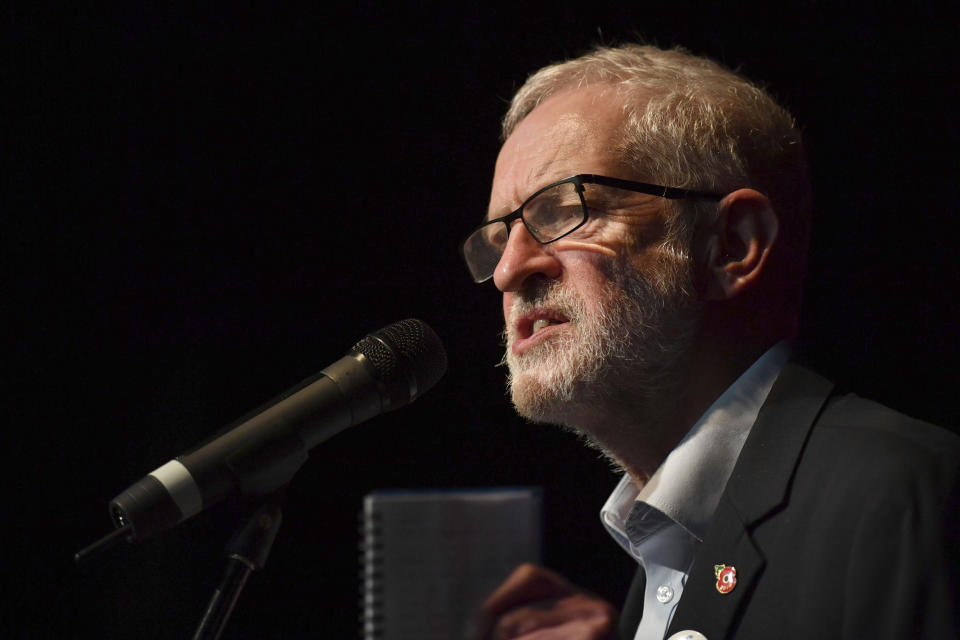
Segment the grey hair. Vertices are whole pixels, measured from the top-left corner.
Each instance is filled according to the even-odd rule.
[[[793,117],[759,86],[714,62],[679,49],[664,50],[653,46],[630,44],[617,47],[599,47],[580,57],[544,67],[530,76],[516,93],[502,123],[503,140],[540,103],[559,91],[597,84],[609,85],[623,104],[625,128],[618,152],[640,175],[664,185],[725,193],[749,186],[767,195],[779,215],[782,241],[786,246],[784,274],[799,287],[802,283],[810,218],[811,197],[806,160],[799,130]],[[698,220],[713,207],[699,200],[668,206],[668,241],[691,239]]]

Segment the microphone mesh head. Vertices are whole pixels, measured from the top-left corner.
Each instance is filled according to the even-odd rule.
[[[365,356],[375,371],[375,376],[386,388],[390,397],[391,409],[402,406],[412,401],[434,386],[445,373],[447,366],[446,352],[438,336],[429,325],[419,319],[406,319],[392,324],[368,335],[354,345],[353,350]]]

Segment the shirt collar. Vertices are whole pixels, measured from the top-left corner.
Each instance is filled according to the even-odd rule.
[[[700,541],[703,537],[745,441],[764,401],[789,356],[788,342],[780,342],[770,349],[720,395],[668,456],[645,485],[639,489],[626,473],[601,509],[601,520],[617,542],[630,553],[630,541],[627,535],[626,520],[634,502],[641,501],[655,508],[680,525]]]

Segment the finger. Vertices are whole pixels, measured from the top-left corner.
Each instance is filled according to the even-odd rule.
[[[467,637],[484,639],[488,638],[495,622],[505,612],[535,601],[562,597],[576,591],[574,586],[557,574],[536,565],[525,563],[516,568],[504,582],[491,594],[479,609],[468,632]]]
[[[561,576],[549,570],[530,563],[525,563],[516,568],[511,574],[488,598],[482,608],[483,613],[496,618],[506,611],[533,602],[559,598],[578,592],[577,588]]]
[[[538,602],[511,610],[497,620],[491,637],[497,640],[506,640],[514,638],[524,638],[539,631],[548,630],[558,634],[578,632],[582,635],[570,636],[580,638],[602,638],[610,636],[616,628],[617,616],[616,610],[607,602],[583,593],[577,593],[560,599]],[[557,634],[557,638],[566,637]]]
[[[610,625],[598,620],[576,620],[557,627],[553,627],[537,630],[525,635],[516,638],[513,640],[618,640],[615,623]]]

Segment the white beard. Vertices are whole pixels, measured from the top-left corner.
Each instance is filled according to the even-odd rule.
[[[692,347],[701,306],[693,290],[692,260],[663,247],[656,265],[642,272],[631,265],[616,264],[610,272],[602,294],[590,308],[577,292],[553,280],[541,280],[535,287],[516,292],[506,331],[506,362],[509,368],[508,385],[517,413],[533,421],[551,423],[572,429],[616,462],[612,448],[626,436],[618,425],[628,421],[634,434],[641,437],[654,433],[657,427],[682,401],[682,379]],[[552,335],[517,356],[510,347],[518,339],[515,318],[538,308],[555,310],[569,320]],[[628,420],[617,420],[612,417],[628,416]]]

